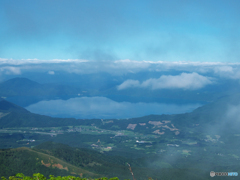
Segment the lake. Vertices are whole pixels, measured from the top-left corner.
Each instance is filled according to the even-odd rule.
[[[46,100],[35,103],[30,105],[25,108],[31,112],[39,114],[46,115],[54,117],[70,117],[82,119],[89,119],[96,118],[107,119],[114,118],[118,119],[138,117],[154,114],[158,115],[165,114],[178,114],[183,113],[190,112],[199,107],[203,105],[199,103],[188,103],[184,104],[168,103],[153,103],[139,102],[135,103],[129,102],[118,102],[110,99],[106,97],[96,97],[80,97],[72,98],[65,100],[60,99],[54,100]]]

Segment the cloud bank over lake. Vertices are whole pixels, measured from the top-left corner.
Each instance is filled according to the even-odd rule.
[[[158,79],[152,78],[147,80],[141,83],[137,80],[127,80],[117,87],[118,89],[119,90],[120,90],[132,87],[146,88],[155,89],[170,89],[174,88],[183,89],[199,89],[209,84],[212,84],[211,78],[202,76],[197,73],[183,73],[181,74],[176,76],[168,75],[169,76],[163,75]]]
[[[31,112],[56,117],[71,117],[84,119],[97,118],[101,118],[105,119],[112,118],[128,118],[139,117],[152,114],[177,114],[181,113],[190,112],[195,109],[202,105],[197,103],[193,104],[178,105],[174,104],[154,103],[143,103],[117,102],[112,100],[105,97],[81,97],[77,98],[73,98],[66,100],[58,100],[42,101],[31,105],[25,108]]]

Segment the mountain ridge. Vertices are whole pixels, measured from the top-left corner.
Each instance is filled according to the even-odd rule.
[[[88,176],[95,177],[100,177],[101,175],[90,172],[79,167],[77,167],[62,160],[48,154],[40,152],[37,151],[26,147],[19,147],[21,148],[12,149],[1,151],[0,150],[1,168],[1,176],[8,175],[14,175],[17,173],[21,172],[27,175],[31,175],[35,172],[37,171],[42,173],[47,176],[48,176],[53,173],[55,176],[62,175],[73,175],[73,174],[84,177],[90,177]],[[9,165],[5,164],[7,160],[10,163],[15,163],[16,165],[11,164]],[[26,166],[26,164],[32,165],[33,167]],[[7,156],[8,158],[5,157]]]
[[[15,104],[5,100],[6,99],[0,98],[0,111],[3,112],[13,112],[26,113],[30,113],[29,111],[24,108],[19,106]]]
[[[22,148],[0,150],[0,169],[1,167],[0,176],[10,176],[20,172],[26,175],[31,175],[36,172],[45,175],[46,177],[50,175],[59,176],[65,176],[70,175],[74,176],[98,178],[103,177],[117,177],[121,179],[129,179],[133,178],[128,168],[127,162],[133,164],[127,160],[126,164],[120,166],[118,163],[112,164],[113,161],[109,161],[105,159],[102,160],[100,155],[97,159],[105,163],[100,165],[96,162],[90,162],[88,168],[84,167],[83,168],[78,165],[76,166],[68,162],[74,159],[78,162],[81,158],[80,156],[76,156],[79,150],[75,148],[69,148],[75,152],[75,154],[70,151],[62,152],[61,147],[57,147],[56,150],[63,153],[59,155],[64,155],[63,156],[68,154],[69,158],[68,160],[56,157],[49,154],[49,152],[43,151],[36,149],[32,149],[24,147],[20,147]],[[185,179],[188,177],[198,180],[203,180],[204,178],[198,176],[203,172],[190,173],[185,170],[187,169],[168,168],[164,168],[159,171],[159,169],[154,169],[146,167],[132,166],[135,178],[140,180],[144,180],[150,177],[163,179],[168,178],[174,179],[179,178]],[[88,157],[84,157],[88,161],[92,161]],[[67,146],[62,144],[63,148]],[[87,149],[84,153],[88,153]]]
[[[14,103],[24,107],[42,100],[48,99],[52,99],[56,98],[60,96],[69,98],[70,97],[77,97],[81,90],[80,88],[64,85],[50,83],[48,84],[41,84],[37,82],[31,80],[27,78],[23,78],[17,77],[0,83],[0,97],[5,97],[10,100]]]

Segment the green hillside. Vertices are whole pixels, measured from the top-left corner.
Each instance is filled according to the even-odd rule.
[[[46,177],[40,173],[35,173],[31,176],[25,176],[24,174],[20,173],[19,173],[14,176],[9,176],[9,178],[2,177],[2,180],[8,180],[6,179],[13,180],[20,180],[18,179],[26,180],[30,180],[28,179],[35,180],[48,180],[46,179],[51,180],[67,180],[65,179],[72,180],[86,180],[86,178],[82,178],[73,176],[72,175],[66,176],[58,176],[56,177],[52,175],[49,176],[49,178]],[[114,177],[109,179],[105,177],[100,177],[102,178],[87,178],[90,180],[119,180],[119,178],[118,177]]]
[[[32,149],[31,149],[23,147],[22,148],[2,150],[0,152],[0,172],[1,176],[12,176],[16,174],[17,173],[21,172],[28,176],[34,174],[32,173],[38,172],[43,174],[46,176],[53,175],[57,176],[59,175],[63,176],[70,175],[78,175],[81,177],[97,177],[101,176],[99,174],[95,174],[65,162],[53,156],[44,153],[38,152]]]
[[[121,162],[123,158],[119,157],[111,157],[100,154],[95,151],[91,151],[84,149],[79,149],[68,147],[66,145],[50,143],[46,143],[39,146],[38,148],[46,147],[46,149],[37,149],[22,148],[3,150],[0,151],[0,175],[5,177],[12,176],[20,172],[30,177],[34,173],[40,173],[47,177],[51,174],[55,176],[64,176],[71,175],[79,177],[109,177],[118,177],[121,179],[132,179],[128,164]],[[198,172],[197,169],[165,168],[160,169],[159,168],[139,167],[143,165],[140,160],[128,159],[124,159],[128,162],[134,161],[139,162],[139,165],[132,166],[132,170],[136,179],[141,180],[145,180],[151,177],[155,179],[184,179],[188,178],[197,179],[202,179],[202,172]]]
[[[24,113],[28,113],[30,112],[25,109],[21,107],[7,101],[2,98],[0,98],[0,112],[4,113],[5,111],[5,113],[12,112]]]

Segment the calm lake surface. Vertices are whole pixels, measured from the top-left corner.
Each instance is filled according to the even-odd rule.
[[[75,98],[71,98],[67,100],[57,99],[59,100],[46,100],[27,106],[26,109],[34,113],[56,117],[69,117],[84,119],[100,118],[104,119],[113,118],[119,119],[124,118],[128,118],[139,117],[148,115],[153,114],[161,115],[162,114],[178,114],[192,111],[198,107],[199,107],[203,104],[197,103],[180,104],[182,105],[171,103],[150,103],[140,102],[136,103],[126,102],[117,102],[105,97],[79,97]]]

